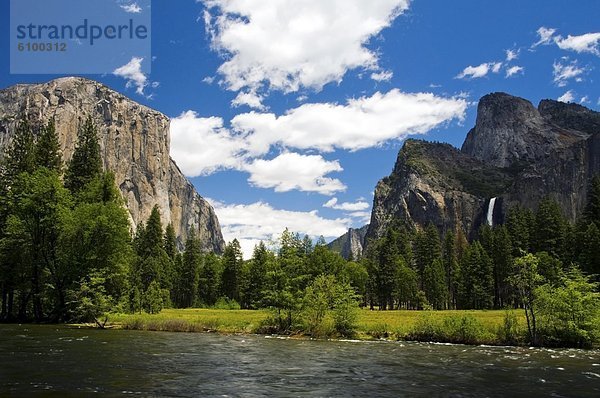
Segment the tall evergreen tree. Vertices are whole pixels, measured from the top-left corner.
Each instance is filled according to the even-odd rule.
[[[445,309],[447,300],[448,292],[446,285],[444,267],[441,258],[437,258],[430,264],[426,265],[424,272],[424,291],[428,301],[433,308],[438,310]]]
[[[167,254],[170,258],[174,260],[178,252],[177,243],[177,239],[173,225],[169,223],[166,228],[164,238],[164,249]]]
[[[540,252],[544,251],[559,259],[563,259],[565,254],[566,232],[566,222],[559,204],[555,201],[549,198],[545,198],[540,203],[535,216],[535,243],[534,248],[536,252]]]
[[[58,136],[56,132],[54,119],[52,119],[41,130],[35,146],[34,159],[36,167],[44,167],[50,170],[54,170],[60,174],[62,169],[62,156]]]
[[[223,295],[229,299],[236,300],[239,304],[240,298],[240,278],[243,261],[241,249],[238,239],[234,239],[233,241],[227,244],[223,255],[223,264],[222,287]]]
[[[600,226],[600,175],[593,176],[593,178],[588,189],[587,204],[584,213],[584,217],[588,223],[593,222],[597,225],[595,226]]]
[[[181,293],[179,306],[183,308],[192,307],[198,298],[199,276],[201,261],[201,251],[200,242],[196,236],[194,229],[192,229],[189,234],[183,255],[181,273],[178,279],[178,289]]]
[[[493,277],[491,260],[480,243],[476,240],[467,250],[463,259],[460,270],[459,297],[459,307],[462,309],[488,309],[492,307],[493,301]]]
[[[80,192],[86,184],[90,182],[101,174],[102,170],[102,163],[96,128],[90,116],[88,117],[78,133],[78,139],[76,147],[67,169],[65,177],[65,185],[72,193],[76,194]]]

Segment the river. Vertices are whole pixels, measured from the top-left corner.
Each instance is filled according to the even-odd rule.
[[[318,396],[397,397],[401,396],[530,397],[537,396],[600,397],[600,351],[535,349],[523,348],[449,345],[394,342],[315,341],[250,335],[238,336],[109,330],[78,329],[66,327],[30,325],[0,325],[0,396],[25,396],[34,395],[63,397],[97,395],[180,396],[189,397],[212,396],[276,396],[295,397]]]

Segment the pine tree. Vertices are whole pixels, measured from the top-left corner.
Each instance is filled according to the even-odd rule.
[[[177,240],[174,228],[172,224],[173,223],[169,223],[166,228],[164,238],[164,242],[163,247],[168,256],[172,259],[176,259],[175,258],[178,252],[177,245]]]
[[[441,257],[441,247],[439,233],[437,229],[433,224],[429,224],[424,231],[419,231],[416,236],[415,241],[415,261],[416,269],[418,273],[420,281],[420,287],[423,291],[423,284],[425,268]]]
[[[178,289],[181,293],[179,306],[183,308],[192,307],[196,301],[198,297],[199,277],[199,273],[201,261],[201,251],[200,242],[196,237],[194,229],[192,229],[189,234],[183,255],[181,273],[178,279]]]
[[[226,246],[223,256],[223,264],[222,287],[223,295],[228,298],[240,302],[240,277],[243,260],[239,240],[235,239]]]
[[[55,123],[53,119],[48,122],[48,124],[41,129],[37,142],[35,146],[34,159],[36,167],[44,167],[50,170],[54,170],[60,174],[62,169],[62,156],[57,134],[55,128]]]
[[[65,177],[65,185],[72,193],[76,194],[80,192],[84,186],[101,175],[102,169],[102,165],[96,127],[93,122],[90,116],[79,130],[77,145],[68,166]]]
[[[563,259],[565,254],[566,232],[565,227],[567,222],[562,214],[562,210],[557,202],[549,198],[546,198],[540,202],[535,218],[535,240],[534,248],[536,252],[540,252],[544,251],[559,259]]]
[[[207,253],[203,258],[202,264],[199,273],[199,289],[198,287],[199,300],[206,305],[214,305],[218,299],[219,294],[221,287],[221,277],[222,271],[221,258],[212,253]]]
[[[587,222],[594,222],[598,227],[600,224],[600,175],[596,175],[592,180],[588,189],[587,204],[585,209],[584,216]]]
[[[448,293],[448,309],[452,309],[456,308],[457,289],[456,278],[458,270],[458,257],[456,247],[456,237],[452,232],[448,232],[444,238],[443,251],[443,256],[442,254],[445,274],[446,286]]]
[[[248,266],[248,283],[246,291],[244,295],[246,302],[250,308],[258,308],[261,303],[262,294],[266,277],[267,270],[275,259],[272,253],[266,248],[265,244],[261,241],[254,249],[252,258]]]
[[[445,279],[445,271],[441,258],[437,258],[430,264],[426,265],[424,272],[424,291],[427,299],[433,308],[438,310],[445,309],[447,298],[447,289]]]
[[[493,265],[494,285],[494,308],[502,308],[511,303],[513,296],[510,286],[508,282],[508,277],[512,274],[513,270],[512,245],[510,235],[506,226],[502,225],[493,229],[492,234],[492,247],[490,253]]]
[[[493,273],[491,260],[479,242],[475,241],[472,245],[470,245],[463,258],[460,270],[459,295],[459,307],[462,309],[488,309],[492,307],[493,301]]]
[[[6,189],[11,186],[13,181],[22,172],[31,173],[35,170],[35,149],[33,132],[29,123],[27,120],[22,120],[18,125],[12,141],[6,152],[5,156],[2,162],[2,179],[3,185]]]
[[[531,251],[533,243],[533,232],[535,225],[535,219],[533,213],[528,209],[523,208],[519,206],[513,206],[508,212],[506,225],[510,236],[513,248],[513,257],[519,257],[526,253]]]

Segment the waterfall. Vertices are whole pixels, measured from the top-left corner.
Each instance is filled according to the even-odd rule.
[[[496,197],[492,197],[494,198],[491,198],[488,205],[487,216],[487,224],[491,226],[493,226],[493,216],[495,204],[497,198]]]

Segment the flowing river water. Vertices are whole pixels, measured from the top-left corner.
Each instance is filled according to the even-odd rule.
[[[65,327],[29,325],[0,325],[0,396],[50,396],[63,397],[97,395],[108,396],[132,395],[202,397],[206,396],[361,397],[441,396],[490,397],[600,397],[600,351],[533,349],[528,348],[450,345],[395,342],[314,341],[250,335],[187,334],[178,333],[80,329]]]

